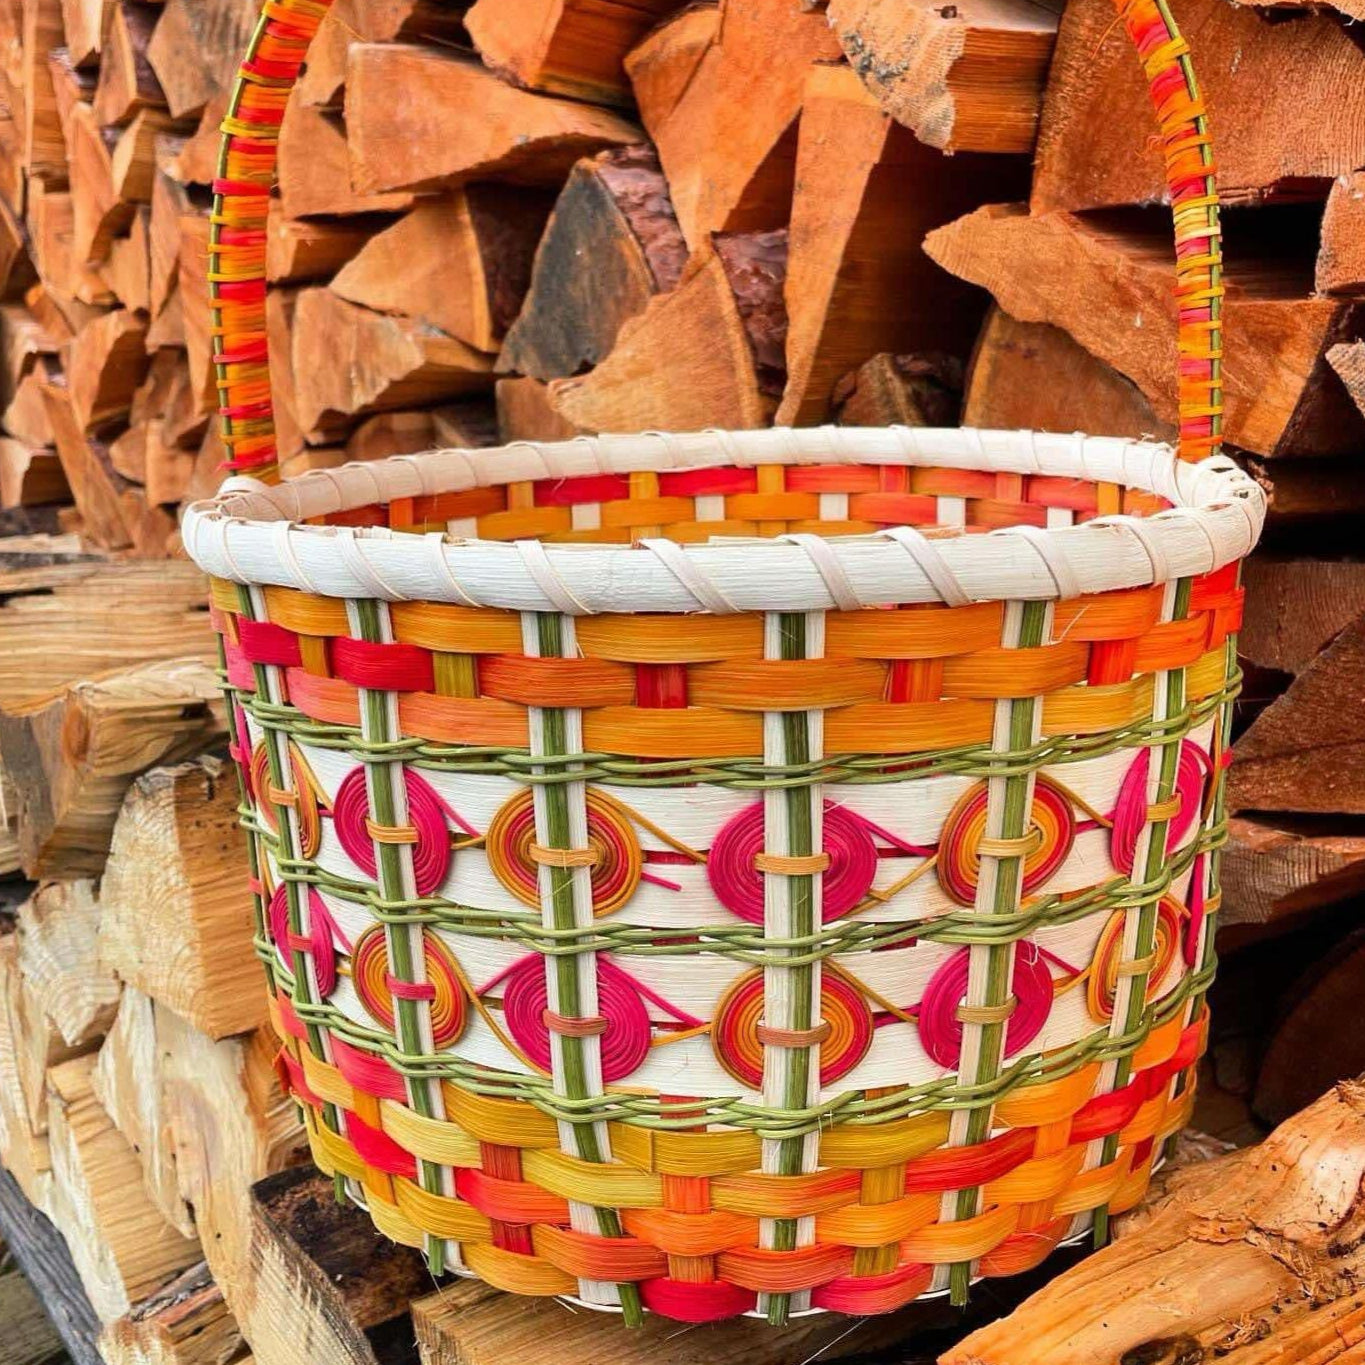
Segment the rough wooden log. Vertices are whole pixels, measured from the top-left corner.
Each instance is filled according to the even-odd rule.
[[[481,351],[496,351],[507,329],[519,311],[531,276],[531,264],[551,205],[544,191],[507,186],[476,185],[423,201],[391,227],[372,236],[336,276],[330,286],[340,297],[382,313],[400,314],[426,326],[436,328]]]
[[[243,1365],[246,1348],[236,1323],[206,1263],[200,1261],[132,1309],[129,1313],[106,1326],[99,1339],[99,1348],[106,1365],[222,1365],[226,1362]]]
[[[962,396],[963,374],[960,360],[937,353],[900,355],[878,354],[844,377],[834,388],[833,401],[838,424],[852,426],[875,426],[898,425],[933,427],[949,427],[958,425]]]
[[[120,501],[126,483],[114,470],[104,447],[87,439],[68,386],[51,383],[44,387],[43,396],[59,458],[83,525],[83,534],[106,549],[118,549],[131,545],[131,537]]]
[[[963,421],[972,427],[1062,432],[1083,431],[1091,435],[1145,436],[1168,441],[1176,435],[1174,423],[1158,419],[1150,403],[1135,383],[1079,345],[1068,332],[1046,323],[1020,321],[994,305],[981,331],[967,371]]]
[[[332,1182],[307,1168],[283,1172],[258,1183],[251,1192],[250,1232],[252,1289],[249,1300],[233,1306],[258,1358],[275,1365],[326,1360],[341,1365],[377,1365],[376,1345],[396,1330],[411,1339],[406,1307],[411,1299],[430,1287],[430,1277],[418,1253],[385,1240],[362,1210],[336,1202]]]
[[[385,316],[347,302],[328,289],[312,288],[299,294],[293,325],[292,348],[296,413],[300,426],[309,433],[339,419],[386,410],[406,408],[493,389],[492,357],[438,331],[405,318]]]
[[[1055,41],[1059,11],[1030,0],[974,0],[947,6],[924,0],[832,0],[826,13],[847,58],[883,110],[927,145],[949,151],[1031,152],[1035,143],[1043,90]]]
[[[167,0],[145,53],[173,117],[181,118],[197,116],[214,94],[229,89],[260,8],[251,0]]]
[[[553,380],[548,391],[554,408],[566,421],[586,431],[693,430],[709,424],[735,429],[765,426],[772,417],[781,381],[780,293],[786,253],[785,232],[739,235],[695,254],[683,282],[671,293],[655,296],[640,315],[624,323],[611,354],[584,377]],[[744,300],[737,296],[737,285],[747,291]]]
[[[100,126],[91,106],[80,102],[71,110],[68,132],[68,147],[72,200],[72,257],[74,266],[97,265],[107,257],[113,238],[128,229],[134,213],[133,204],[120,198],[115,183],[112,150],[118,139],[116,131],[107,133]]]
[[[184,1236],[192,1239],[197,1234],[189,1208],[179,1193],[171,1136],[163,1113],[162,1090],[152,1001],[135,988],[125,985],[119,999],[117,1014],[99,1050],[91,1080],[96,1097],[134,1153],[141,1167],[143,1189],[164,1220]]]
[[[22,441],[7,437],[0,437],[0,507],[6,508],[47,503],[64,503],[70,501],[70,489],[56,452],[45,448],[36,448]]]
[[[556,411],[545,382],[532,378],[507,378],[498,380],[496,388],[497,433],[499,442],[504,444],[520,439],[550,441],[569,439],[583,432]]]
[[[41,1299],[45,1311],[61,1338],[73,1365],[104,1365],[95,1343],[101,1326],[86,1295],[64,1239],[46,1216],[27,1199],[10,1173],[0,1169],[0,1233],[13,1248],[17,1263]]]
[[[1023,181],[1022,167],[970,154],[948,158],[923,144],[881,110],[851,68],[816,65],[808,78],[800,127],[785,295],[789,322],[786,347],[787,384],[775,419],[781,424],[812,425],[828,418],[834,385],[850,370],[874,353],[934,348],[966,357],[978,330],[984,303],[981,294],[947,273],[924,254],[925,233]],[[903,192],[906,182],[917,186],[912,198]]]
[[[1361,1256],[1357,1233],[1365,1159],[1365,1094],[1357,1082],[1347,1082],[1280,1127],[1261,1146],[1210,1162],[1172,1178],[1167,1199],[1134,1218],[1130,1234],[1053,1280],[1009,1316],[972,1334],[942,1357],[942,1365],[1114,1365],[1124,1362],[1218,1360],[1233,1365],[1269,1365],[1274,1360],[1346,1365],[1356,1353],[1362,1310],[1355,1290]]]
[[[1320,10],[1282,16],[1272,25],[1255,10],[1214,0],[1188,0],[1179,13],[1182,27],[1198,54],[1199,82],[1218,136],[1219,190],[1226,200],[1255,199],[1305,180],[1348,174],[1365,164],[1365,55],[1334,14]],[[1072,210],[1150,202],[1164,197],[1164,179],[1145,80],[1127,37],[1102,0],[1085,0],[1067,7],[1060,29],[1040,122],[1032,203],[1035,211]],[[1330,119],[1319,116],[1326,101],[1334,109]]]
[[[384,218],[353,217],[334,221],[325,220],[288,218],[276,200],[271,202],[267,231],[267,278],[271,284],[299,284],[329,279],[357,253],[389,221]]]
[[[17,935],[11,930],[0,935],[0,1165],[12,1175],[27,1200],[37,1208],[46,1208],[50,1191],[51,1165],[44,1109],[41,1124],[33,1122],[25,1086],[23,1052],[22,987],[18,964]]]
[[[925,250],[945,268],[987,288],[1014,318],[1064,327],[1085,349],[1134,380],[1162,420],[1172,420],[1175,406],[1175,309],[1171,286],[1169,226],[1146,216],[1106,215],[1083,218],[1064,213],[1031,218],[1023,205],[992,205],[929,234]],[[1226,373],[1226,433],[1232,442],[1260,454],[1334,454],[1355,451],[1365,433],[1365,422],[1323,360],[1327,348],[1359,325],[1354,304],[1311,296],[1294,264],[1256,256],[1245,248],[1236,270],[1230,270],[1225,312],[1227,345],[1243,358]]]
[[[22,82],[24,93],[22,160],[30,177],[41,180],[49,178],[60,179],[66,175],[65,139],[63,135],[54,74],[48,59],[60,48],[63,55],[58,62],[69,61],[69,54],[63,46],[65,38],[60,0],[21,0],[22,21]]]
[[[524,307],[508,333],[499,361],[499,368],[540,379],[571,376],[601,361],[610,351],[624,321],[638,315],[653,296],[677,286],[688,255],[654,150],[641,145],[610,150],[578,163],[571,172],[535,254],[534,269]]]
[[[147,48],[160,11],[159,6],[134,0],[120,0],[111,7],[106,38],[101,55],[98,82],[92,104],[96,117],[102,126],[127,124],[140,110],[165,108],[165,98],[147,57]]]
[[[1365,414],[1365,343],[1356,341],[1338,343],[1328,348],[1326,359],[1341,381],[1355,406]]]
[[[1358,171],[1338,177],[1333,182],[1324,208],[1315,273],[1315,287],[1321,293],[1359,295],[1365,292],[1365,172]]]
[[[134,393],[146,374],[148,359],[145,346],[146,324],[139,315],[127,309],[119,309],[104,315],[87,326],[63,348],[62,362],[74,415],[83,430],[90,431],[128,414]]]
[[[109,257],[100,274],[124,308],[146,314],[150,312],[150,210],[141,206],[135,213],[127,235],[115,239],[111,244]]]
[[[183,1236],[168,1225],[144,1192],[137,1157],[95,1097],[92,1080],[95,1058],[89,1054],[55,1066],[48,1074],[48,1095],[53,1164],[53,1219],[65,1237],[96,1315],[106,1323],[118,1318],[201,1257],[197,1240]]]
[[[237,823],[238,779],[231,766],[210,755],[172,767],[153,769],[132,783],[114,826],[110,855],[101,885],[100,956],[124,981],[172,1010],[209,1037],[219,1038],[248,1031],[265,1022],[265,994],[249,931],[250,901],[244,878],[243,836]]]
[[[714,3],[694,3],[686,6],[658,25],[628,54],[624,63],[636,101],[646,122],[659,123],[668,117],[685,91],[707,51],[716,41],[720,21],[718,4]]]
[[[51,1022],[67,1047],[77,1049],[97,1043],[110,1029],[118,1008],[120,987],[110,968],[99,960],[98,939],[100,909],[93,882],[81,880],[48,884],[38,889],[18,910],[18,966],[33,1002]]]
[[[690,38],[667,49],[667,56],[646,40],[648,65],[654,70],[647,93],[661,97],[657,105],[647,98],[645,85],[636,86],[641,116],[658,151],[684,237],[695,251],[709,232],[776,229],[787,224],[795,171],[794,125],[801,106],[810,62],[838,59],[841,51],[822,14],[804,13],[784,0],[729,0],[709,43],[698,57]],[[674,82],[660,79],[660,68],[676,63],[690,73],[673,99]],[[626,62],[634,80],[636,58]]]
[[[1264,710],[1236,743],[1237,761],[1230,771],[1229,799],[1232,810],[1354,814],[1365,812],[1365,713],[1359,705],[1343,705],[1343,699],[1360,697],[1365,683],[1365,618],[1356,618],[1314,659],[1303,668],[1285,693]]]
[[[42,396],[42,388],[52,380],[48,361],[40,357],[36,359],[34,366],[19,382],[0,420],[0,426],[28,449],[38,449],[53,445],[53,431]]]
[[[113,0],[60,0],[66,44],[73,65],[77,67],[93,67],[98,65],[101,47],[113,5]]]
[[[464,403],[437,408],[377,414],[363,422],[350,436],[342,453],[349,460],[368,460],[447,447],[466,448],[497,444],[496,421],[491,407],[483,400],[469,400]]]
[[[1333,560],[1260,552],[1246,561],[1242,569],[1246,596],[1243,624],[1238,637],[1238,654],[1261,667],[1297,675],[1340,633],[1365,611],[1365,565],[1351,560]]]
[[[119,134],[111,152],[110,167],[114,194],[125,204],[150,204],[158,155],[180,145],[181,140],[170,133],[175,126],[162,109],[149,108],[135,112],[127,126]],[[135,210],[127,216],[131,224]]]
[[[74,684],[49,704],[22,717],[0,717],[0,752],[20,794],[19,831],[23,867],[30,877],[97,875],[108,854],[114,821],[131,780],[151,766],[175,762],[223,738],[227,733],[214,673],[197,660],[181,658],[129,669],[96,682]]]
[[[524,184],[561,184],[574,162],[606,147],[640,142],[640,128],[614,112],[512,88],[474,61],[424,48],[400,45],[357,44],[350,47],[346,84],[347,131],[352,185],[361,193],[431,189],[476,179],[504,179]]]
[[[30,187],[27,216],[30,247],[42,284],[31,288],[24,299],[35,316],[41,313],[43,326],[55,340],[73,333],[96,315],[93,306],[114,302],[112,292],[96,270],[77,260],[74,252],[75,206],[70,192],[49,190],[40,181]],[[34,307],[35,299],[42,307]]]
[[[494,0],[477,0],[465,17],[466,26],[486,65],[517,85],[597,103],[628,106],[634,103],[622,60],[654,24],[678,8],[685,0],[646,0],[626,7],[607,0],[529,0],[513,9]]]
[[[180,233],[177,292],[181,306],[188,365],[189,385],[185,396],[193,414],[206,416],[216,409],[218,399],[213,365],[211,332],[212,320],[207,264],[210,227],[207,215],[192,211],[179,218]]]

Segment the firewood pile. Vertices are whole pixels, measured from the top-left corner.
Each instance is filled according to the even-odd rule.
[[[1272,496],[1266,547],[1248,564],[1241,706],[1219,941],[1226,956],[1199,1124],[1242,1145],[1285,1123],[1262,1147],[1170,1176],[1164,1202],[999,1325],[1000,1293],[968,1319],[934,1308],[856,1327],[828,1318],[677,1340],[464,1284],[436,1292],[415,1254],[387,1243],[308,1166],[296,1110],[280,1093],[252,929],[204,577],[178,554],[178,508],[215,490],[231,457],[217,430],[207,256],[218,131],[257,0],[0,0],[0,555],[0,959],[0,1240],[38,1288],[74,1360],[179,1365],[516,1361],[550,1345],[560,1358],[793,1361],[883,1350],[899,1361],[1091,1361],[1351,1359],[1361,1336],[1355,1227],[1365,1149],[1357,1088],[1333,1085],[1365,1070],[1358,1014],[1365,956],[1352,913],[1365,878],[1365,568],[1354,528],[1365,499],[1365,53],[1356,0],[1333,7],[1178,0],[1214,120],[1225,223],[1227,440]],[[626,430],[909,424],[1172,436],[1176,406],[1170,229],[1144,81],[1107,0],[475,0],[335,0],[281,125],[279,188],[268,227],[269,321],[283,474],[403,453]],[[41,1323],[14,1338],[52,1347]],[[1025,505],[999,501],[1001,526]]]

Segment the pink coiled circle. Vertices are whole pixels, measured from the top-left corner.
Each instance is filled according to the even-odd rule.
[[[603,1081],[616,1081],[637,1071],[649,1054],[652,1031],[649,1017],[638,987],[629,975],[600,956],[596,961],[598,1014],[606,1024],[599,1036]],[[548,1073],[551,1069],[551,1038],[546,1016],[549,1007],[545,960],[536,954],[518,960],[506,973],[501,984],[504,1020],[508,1032],[530,1061]]]
[[[447,877],[451,852],[450,836],[447,821],[448,807],[431,785],[411,769],[404,769],[408,808],[408,822],[416,832],[416,842],[411,846],[415,886],[418,895],[427,895],[439,888]],[[374,841],[366,825],[370,813],[364,768],[356,768],[346,775],[338,787],[332,810],[333,823],[339,840],[352,861],[370,878],[378,875]]]
[[[300,949],[312,955],[319,994],[325,999],[331,995],[337,983],[337,943],[340,935],[319,892],[313,887],[308,887],[310,931],[305,941],[299,944]],[[282,883],[276,887],[269,904],[269,917],[271,934],[284,965],[292,971],[291,951],[294,946],[290,935],[286,886]]]
[[[1147,822],[1147,797],[1151,750],[1143,747],[1134,757],[1121,784],[1113,816],[1110,859],[1120,872],[1130,874],[1133,870],[1138,839]],[[1183,740],[1180,748],[1175,790],[1180,806],[1167,824],[1166,853],[1176,847],[1188,832],[1199,813],[1209,761],[1203,750],[1190,740]]]
[[[707,859],[707,877],[718,899],[739,918],[760,925],[764,922],[764,875],[755,865],[756,858],[765,851],[764,808],[760,801],[735,814],[717,833]],[[873,885],[877,867],[877,849],[867,824],[845,808],[827,800],[823,817],[823,850],[830,858],[822,877],[822,921],[827,922],[843,916],[859,904]]]
[[[964,1025],[957,1012],[966,999],[971,951],[965,947],[946,960],[935,972],[926,988],[918,1010],[917,1022],[923,1048],[933,1061],[944,1068],[956,1068],[961,1057]],[[1049,1015],[1054,997],[1052,974],[1035,944],[1026,940],[1016,945],[1011,990],[1017,1003],[1005,1026],[1004,1057],[1016,1055],[1040,1033]]]

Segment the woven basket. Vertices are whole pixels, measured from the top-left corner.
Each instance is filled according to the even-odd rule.
[[[757,1312],[776,1322],[815,1308],[865,1315],[1023,1268],[1140,1200],[1165,1142],[1188,1117],[1206,1032],[1229,705],[1237,687],[1238,563],[1258,538],[1265,502],[1219,448],[1219,236],[1206,132],[1183,41],[1153,0],[1126,0],[1121,13],[1143,56],[1161,118],[1175,212],[1181,321],[1181,451],[1141,441],[1011,432],[817,429],[616,437],[428,454],[311,473],[278,486],[240,479],[185,514],[184,544],[210,575],[244,793],[258,944],[269,979],[283,1079],[301,1104],[315,1158],[393,1239],[424,1249],[432,1264],[511,1290],[699,1321]],[[274,456],[264,329],[264,220],[282,106],[325,6],[310,0],[268,0],[227,119],[214,220],[215,332],[226,434],[237,465],[269,477]]]

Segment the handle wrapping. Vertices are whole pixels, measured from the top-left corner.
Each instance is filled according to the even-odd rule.
[[[269,370],[266,312],[266,220],[285,105],[331,0],[266,0],[234,84],[223,124],[212,208],[209,260],[213,344],[222,438],[228,452],[227,466],[274,483],[279,476]],[[1209,130],[1188,49],[1165,0],[1115,0],[1121,19],[1142,61],[1158,123],[1174,223],[1178,320],[1179,456],[1196,461],[1220,451],[1222,422],[1221,234]]]

